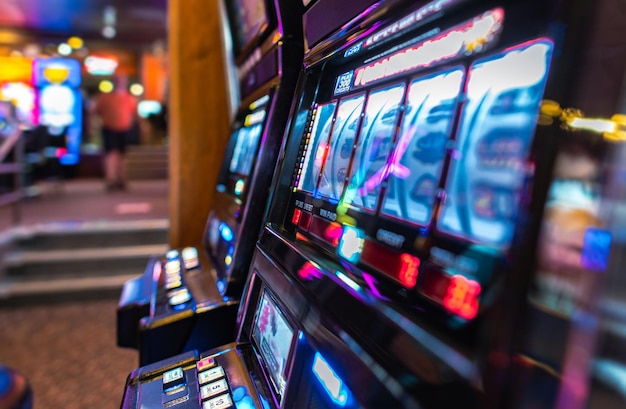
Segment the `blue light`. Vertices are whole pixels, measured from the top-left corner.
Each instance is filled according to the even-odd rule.
[[[223,293],[225,289],[225,285],[224,281],[220,281],[222,280],[218,281],[216,285],[218,290],[221,293],[219,294],[223,294]]]
[[[223,239],[228,242],[232,241],[234,236],[232,231],[230,227],[224,222],[221,222],[219,226],[219,230]]]
[[[363,240],[362,233],[359,229],[349,226],[345,226],[338,246],[338,254],[342,257],[353,263],[357,262],[363,247]]]
[[[334,403],[342,407],[346,406],[350,392],[345,386],[343,382],[336,374],[330,366],[317,351],[314,358],[312,370],[331,399]]]
[[[243,179],[239,179],[235,184],[234,191],[234,193],[238,196],[242,194],[244,190],[245,185],[245,181]]]

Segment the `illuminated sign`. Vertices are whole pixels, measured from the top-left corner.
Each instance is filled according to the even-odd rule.
[[[348,72],[341,75],[337,78],[336,84],[334,92],[335,95],[342,93],[344,93],[350,91],[350,88],[353,76],[353,72],[351,71],[352,72]]]
[[[434,38],[413,46],[404,49],[393,54],[356,69],[354,73],[352,89],[368,85],[377,81],[420,68],[425,68],[437,63],[462,55],[467,55],[482,50],[487,43],[492,42],[501,29],[504,13],[502,9],[495,9],[475,18],[469,22],[444,32]],[[347,74],[342,74],[338,79],[342,78]]]
[[[88,73],[92,75],[113,75],[119,64],[117,60],[109,58],[100,57],[92,56],[88,56],[84,61],[84,65]]]
[[[5,82],[20,82],[18,81],[29,82],[32,80],[33,72],[33,61],[31,58],[23,57],[0,57],[0,81]]]
[[[379,42],[384,39],[397,33],[408,29],[414,26],[418,23],[439,12],[444,8],[458,2],[458,0],[437,0],[439,1],[434,1],[420,8],[415,11],[369,37],[364,43],[364,47],[369,47]]]
[[[66,58],[37,58],[34,63],[34,71],[33,82],[39,87],[50,84],[62,84],[71,87],[78,87],[81,83],[81,77],[80,64],[77,60]]]

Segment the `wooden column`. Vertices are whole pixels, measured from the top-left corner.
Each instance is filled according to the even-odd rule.
[[[173,247],[200,245],[205,223],[214,194],[214,190],[223,154],[229,135],[229,108],[223,59],[219,0],[169,0],[169,55],[170,61],[169,136],[170,223],[169,244]]]

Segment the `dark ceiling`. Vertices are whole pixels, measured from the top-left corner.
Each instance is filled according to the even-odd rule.
[[[84,40],[114,42],[115,46],[136,47],[146,46],[157,41],[166,39],[167,11],[167,0],[0,0],[0,31],[4,32],[9,31],[16,34],[16,37],[35,42],[62,41],[73,35],[81,36]],[[117,34],[112,40],[105,39],[102,34],[104,24],[104,11],[107,6],[114,6],[116,19],[115,27]],[[0,43],[11,43],[10,36],[0,36]]]

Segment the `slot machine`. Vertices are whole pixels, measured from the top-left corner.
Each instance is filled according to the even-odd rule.
[[[37,110],[39,117],[39,124],[44,130],[46,156],[56,157],[61,165],[76,165],[80,159],[80,149],[82,137],[82,95],[79,89],[82,79],[80,62],[74,59],[62,58],[36,58],[33,64],[33,82],[37,89]]]
[[[587,367],[560,356],[561,365],[552,364],[555,350],[589,345],[558,313],[533,310],[533,303],[550,304],[550,285],[541,286],[543,255],[540,246],[550,231],[553,197],[571,207],[572,198],[555,179],[562,162],[569,163],[570,139],[595,152],[599,164],[607,153],[603,132],[590,132],[581,113],[564,107],[574,106],[584,77],[578,70],[595,10],[592,2],[435,0],[430,2],[380,1],[305,1],[303,25],[306,52],[281,161],[275,176],[269,212],[255,251],[237,317],[237,341],[206,351],[193,351],[134,370],[127,380],[122,408],[177,406],[188,408],[337,408],[566,407],[582,390],[566,376]],[[609,232],[599,224],[588,223],[583,230],[581,269],[605,269],[610,245]]]
[[[204,248],[174,249],[150,260],[143,275],[125,284],[118,306],[118,345],[139,349],[139,363],[145,364],[196,348],[206,349],[234,340],[236,312],[256,240],[261,228],[272,178],[302,60],[302,29],[298,20],[284,17],[301,14],[300,6],[289,1],[271,2],[252,0],[239,0],[226,3],[232,36],[232,45],[239,85],[240,102],[215,189],[215,198],[205,227]],[[215,326],[221,331],[209,331]]]

